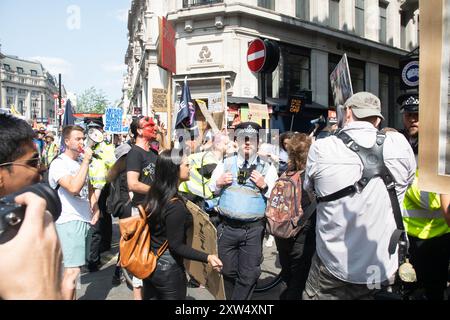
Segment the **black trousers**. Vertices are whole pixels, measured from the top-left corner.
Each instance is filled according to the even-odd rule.
[[[91,239],[90,244],[88,259],[88,264],[93,265],[100,263],[100,253],[110,250],[111,246],[112,236],[112,219],[110,214],[101,211],[99,219],[95,225],[90,229],[90,235]]]
[[[300,232],[294,238],[286,239],[275,237],[275,240],[279,254],[280,263],[282,268],[281,275],[283,279],[286,283],[287,287],[280,295],[280,300],[300,300],[307,280],[312,258],[315,252],[315,215],[310,218]]]
[[[153,274],[148,278],[143,280],[144,299],[149,300],[185,300],[187,293],[187,282],[186,273],[184,267],[176,261],[171,255],[169,250],[166,250],[162,256],[158,259],[157,266]]]
[[[219,257],[223,263],[222,273],[224,278],[225,292],[227,300],[247,300],[251,299],[257,281],[261,273],[262,249],[262,244],[265,227],[263,223],[246,228],[233,227],[222,222],[218,227],[218,249]]]
[[[417,275],[417,286],[425,289],[425,295],[428,300],[444,300],[444,292],[447,287],[449,262],[450,256],[450,233],[447,234],[437,237],[425,240],[410,236],[409,235],[410,245],[409,252],[412,265],[413,265]]]

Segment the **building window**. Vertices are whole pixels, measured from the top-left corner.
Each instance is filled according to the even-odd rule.
[[[7,107],[12,107],[10,106],[14,104],[14,98],[12,97],[7,97]]]
[[[340,15],[339,8],[339,4],[340,6],[339,0],[329,0],[329,26],[335,28],[335,29],[339,29],[339,13]]]
[[[15,94],[15,88],[11,87],[6,87],[6,92],[10,94]]]
[[[267,91],[269,96],[277,96],[280,98],[287,98],[291,95],[297,94],[301,91],[310,89],[310,51],[307,49],[285,44],[280,44],[280,60],[278,68],[278,75],[275,71],[272,75],[272,79],[275,77],[279,79],[279,90],[271,87],[278,85],[273,81],[268,81],[269,87]]]
[[[386,30],[387,26],[386,13],[388,4],[383,1],[380,1],[379,5],[380,15],[380,24],[379,37],[379,41],[382,43],[387,43],[387,39]]]
[[[362,37],[364,36],[364,0],[356,0],[355,5],[355,33],[358,35]]]
[[[7,71],[11,71],[10,65],[6,64],[2,65],[4,66],[4,70]]]
[[[275,0],[258,0],[258,6],[261,7],[272,10],[275,10]]]
[[[21,99],[18,102],[18,111],[22,114],[24,113],[25,107],[24,109],[25,105],[25,101]]]
[[[385,121],[383,122],[383,126],[388,126],[394,128],[402,128],[402,117],[399,111],[399,107],[396,102],[396,98],[400,95],[400,81],[399,70],[383,66],[380,66],[379,77],[379,96],[381,103],[382,109],[382,113],[385,117]]]
[[[406,30],[407,22],[406,15],[403,11],[401,14],[401,48],[403,49],[407,49],[406,38]]]
[[[23,74],[24,73],[24,69],[21,67],[17,67],[17,73],[19,74]]]
[[[304,20],[309,20],[309,0],[296,0],[296,17],[297,17]]]
[[[19,79],[20,83],[25,83],[25,78],[21,77],[20,76],[20,81]]]
[[[19,95],[26,95],[27,94],[27,90],[25,89],[19,89],[18,91]]]
[[[35,70],[31,70],[31,75],[33,76],[37,76],[37,71]]]

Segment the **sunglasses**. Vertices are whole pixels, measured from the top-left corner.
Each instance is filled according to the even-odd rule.
[[[12,162],[8,162],[0,164],[0,167],[6,166],[15,165],[30,167],[38,169],[42,168],[41,167],[41,161],[39,157],[35,157],[37,158],[33,158],[25,160],[21,160]]]

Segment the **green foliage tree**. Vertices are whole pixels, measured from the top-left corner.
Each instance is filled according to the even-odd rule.
[[[77,112],[82,113],[104,113],[109,103],[108,100],[102,90],[99,90],[94,87],[89,87],[91,88],[87,89],[77,97],[77,104],[76,108]]]

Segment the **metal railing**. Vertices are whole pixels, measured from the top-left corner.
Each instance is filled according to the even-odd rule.
[[[183,8],[187,8],[192,7],[206,5],[219,3],[223,3],[223,0],[183,0]]]

